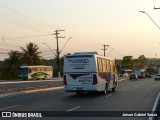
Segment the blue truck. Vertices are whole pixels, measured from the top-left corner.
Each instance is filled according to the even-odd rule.
[[[141,71],[143,70],[140,69],[135,69],[134,68],[133,73],[138,76],[138,78],[144,79],[145,77],[145,73]]]

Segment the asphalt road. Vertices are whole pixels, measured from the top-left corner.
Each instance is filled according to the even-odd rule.
[[[41,86],[48,86],[52,87],[63,86],[63,78],[57,79],[59,78],[52,78],[54,79],[44,80],[26,80],[28,81],[20,80],[0,80],[0,90],[14,89],[29,88],[33,88],[33,87],[35,88]],[[123,77],[122,77],[118,79],[122,80],[120,79],[127,79]]]
[[[29,94],[14,96],[9,97],[0,99],[0,111],[54,111],[63,111],[67,112],[76,111],[94,111],[93,114],[97,114],[97,116],[98,116],[99,111],[129,111],[127,112],[134,111],[151,111],[153,107],[156,98],[160,90],[160,81],[154,81],[152,77],[151,79],[146,78],[148,79],[144,79],[136,81],[132,81],[128,80],[120,82],[119,87],[118,87],[116,92],[112,92],[110,91],[106,94],[104,95],[100,94],[86,93],[81,96],[76,96],[75,93],[67,93],[63,91],[63,89],[59,90],[43,92]],[[99,117],[77,117],[76,120],[86,120],[90,119],[95,120],[128,120],[148,120],[148,117]],[[47,119],[54,120],[68,119],[66,120],[75,120],[75,117],[56,117],[52,118],[41,118],[45,120]]]

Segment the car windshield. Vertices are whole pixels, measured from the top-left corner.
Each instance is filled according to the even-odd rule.
[[[160,76],[159,74],[155,76]]]

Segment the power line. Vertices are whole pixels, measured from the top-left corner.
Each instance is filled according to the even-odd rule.
[[[14,15],[11,16],[15,15],[14,16],[13,18],[15,18],[16,15],[16,18],[21,19],[22,19],[28,22],[28,21],[33,24],[35,25],[35,24],[42,27],[46,29],[48,27],[49,28],[53,28],[51,29],[55,28],[59,28],[57,27],[52,25],[41,21],[37,19],[31,17],[20,12],[18,12],[18,11],[7,7],[1,4],[0,3],[1,9],[2,9]]]
[[[0,19],[4,21],[6,21],[13,24],[23,27],[27,29],[28,29],[40,32],[43,33],[41,32],[46,33],[48,34],[49,33],[40,29],[38,29],[34,27],[28,26],[22,22],[20,21],[14,20],[13,18],[13,20],[9,18],[5,17],[7,18],[3,18],[3,16],[1,16]]]
[[[40,19],[33,18],[16,10],[10,8],[5,6],[5,5],[0,4],[1,8],[6,10],[12,13],[22,17],[29,20],[41,25],[41,26],[46,27],[46,26],[53,29],[54,28],[58,28],[59,30],[59,27],[49,24],[45,22],[38,20]]]
[[[26,36],[20,37],[8,38],[4,38],[3,36],[3,39],[0,39],[1,40],[8,40],[15,39],[19,39],[32,38],[39,37],[50,36],[52,34],[47,34],[49,35],[43,35],[31,36]]]
[[[3,43],[0,43],[2,45],[15,47],[22,47],[20,46],[12,45]]]

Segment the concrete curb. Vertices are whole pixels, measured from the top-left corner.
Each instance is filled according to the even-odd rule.
[[[46,91],[57,90],[65,88],[62,86],[58,86],[60,87],[54,87],[42,89],[30,90],[25,91],[17,92],[12,93],[0,94],[0,100],[2,98],[6,98],[14,96],[22,95],[25,94],[34,93]]]

